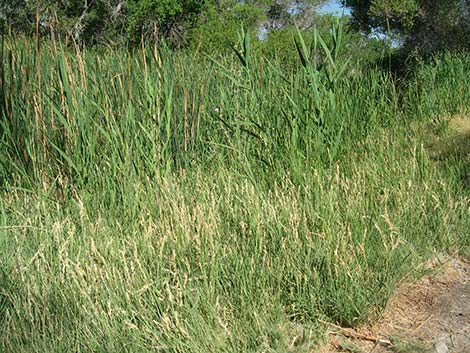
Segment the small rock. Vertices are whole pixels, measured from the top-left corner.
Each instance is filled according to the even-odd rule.
[[[449,348],[447,346],[444,342],[440,341],[441,342],[437,342],[434,346],[435,350],[436,353],[447,353],[449,352]]]

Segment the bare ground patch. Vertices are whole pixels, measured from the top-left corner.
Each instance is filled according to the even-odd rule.
[[[332,326],[328,345],[323,348],[323,352],[358,352],[383,353],[394,352],[413,353],[417,352],[460,353],[470,353],[470,263],[464,260],[452,259],[443,266],[438,266],[438,273],[413,283],[406,283],[400,286],[389,303],[381,319],[377,323],[354,330],[337,328]]]

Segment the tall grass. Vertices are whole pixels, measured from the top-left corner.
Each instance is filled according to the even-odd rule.
[[[243,49],[241,64],[229,57],[216,60],[194,60],[189,56],[172,53],[163,46],[133,52],[107,51],[97,54],[91,50],[63,47],[60,43],[48,42],[38,44],[25,40],[7,41],[3,54],[10,59],[2,67],[4,79],[2,87],[4,118],[2,122],[2,137],[5,144],[3,174],[8,175],[15,171],[49,180],[61,175],[80,186],[102,180],[103,175],[115,181],[121,172],[148,176],[163,175],[222,156],[250,173],[271,174],[272,168],[292,169],[295,164],[332,164],[355,141],[366,136],[374,128],[397,121],[399,117],[396,95],[388,95],[394,84],[390,78],[378,72],[362,72],[337,61],[341,44],[334,40],[334,48],[328,48],[323,40],[311,50],[322,53],[324,63],[316,65],[310,62],[309,49],[300,37],[299,51],[305,67],[293,72],[285,72],[275,63],[266,62],[261,58],[248,58],[249,43],[248,35],[241,37]]]
[[[331,48],[319,35],[311,45],[298,36],[294,42],[302,63],[295,71],[251,54],[248,34],[243,33],[233,56],[212,57],[170,52],[164,45],[136,50],[83,49],[70,43],[46,42],[36,43],[24,38],[7,39],[3,44],[1,74],[0,172],[2,177],[0,205],[0,350],[5,352],[62,351],[266,352],[311,351],[324,335],[323,320],[350,326],[378,316],[398,281],[417,274],[425,260],[436,254],[459,251],[468,255],[470,221],[468,191],[458,181],[458,170],[444,165],[437,167],[423,146],[420,134],[431,110],[443,115],[466,111],[465,97],[441,96],[465,88],[462,66],[470,62],[466,55],[445,57],[445,65],[455,76],[441,75],[446,91],[432,85],[441,66],[423,65],[400,92],[391,76],[378,70],[365,70],[341,59],[341,26],[332,28]]]

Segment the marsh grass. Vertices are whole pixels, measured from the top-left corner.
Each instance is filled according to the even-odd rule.
[[[295,71],[255,56],[248,57],[248,40],[242,36],[246,66],[236,57],[198,57],[172,52],[163,46],[136,51],[89,49],[53,42],[34,43],[24,38],[8,39],[3,43],[1,78],[0,170],[2,177],[2,197],[0,201],[0,350],[6,352],[64,351],[263,352],[308,351],[321,340],[326,329],[318,319],[352,327],[378,316],[398,282],[406,276],[419,275],[421,264],[437,253],[456,251],[468,255],[469,195],[451,161],[438,167],[423,144],[423,128],[435,125],[436,116],[466,111],[465,97],[441,97],[434,80],[442,62],[423,65],[400,91],[389,74],[334,61],[337,48],[324,45],[310,48],[297,37],[297,47],[305,55],[313,48],[328,57],[322,68],[308,60]],[[468,86],[461,67],[470,62],[467,56],[448,56],[444,62],[451,74],[439,75],[448,96],[450,86],[458,93]]]

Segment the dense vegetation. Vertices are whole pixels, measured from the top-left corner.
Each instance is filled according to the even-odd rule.
[[[164,38],[174,47],[193,46],[202,40],[207,43],[216,44],[218,50],[232,44],[241,23],[250,30],[263,33],[283,31],[296,25],[302,29],[310,29],[321,26],[321,21],[315,10],[328,0],[87,0],[83,1],[71,0],[11,0],[0,2],[0,32],[34,33],[55,38],[64,35],[72,36],[77,42],[89,45],[99,43],[113,46],[134,45],[140,43],[142,37],[153,41]],[[470,46],[470,4],[468,0],[431,1],[427,0],[337,0],[351,9],[351,22],[356,29],[369,33],[385,32],[397,42],[401,43],[403,51],[425,55],[444,49],[458,50]]]
[[[343,30],[343,22],[333,22],[331,31],[303,31],[290,28],[272,34],[262,43],[242,29],[232,49],[217,51],[209,45],[189,45],[185,50],[175,50],[163,42],[145,42],[132,47],[84,46],[74,39],[54,40],[17,34],[2,39],[0,61],[0,352],[114,352],[308,352],[325,337],[324,321],[352,327],[378,317],[398,282],[423,274],[426,261],[440,254],[470,256],[470,185],[469,128],[455,138],[448,125],[452,118],[467,124],[470,98],[470,56],[466,52],[437,54],[426,61],[415,61],[401,78],[372,64],[374,59],[393,50],[373,52],[374,45],[384,49],[383,42],[364,40],[359,34]]]

